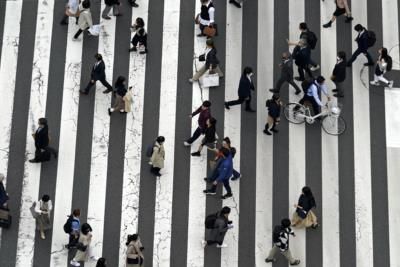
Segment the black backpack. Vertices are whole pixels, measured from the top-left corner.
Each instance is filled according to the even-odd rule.
[[[65,233],[69,234],[71,232],[72,224],[73,220],[74,220],[72,215],[69,215],[67,220],[63,227]]]
[[[311,49],[315,49],[315,48],[317,44],[318,39],[314,32],[310,31],[308,31],[307,34],[307,41],[308,45]]]
[[[374,45],[376,42],[376,36],[374,32],[369,30],[367,32],[367,37],[368,47],[370,47],[374,46]]]
[[[215,225],[215,223],[218,217],[218,213],[214,213],[216,214],[211,214],[206,217],[205,221],[205,225],[206,229],[213,229]]]
[[[275,226],[273,232],[273,242],[276,243],[280,242],[280,236],[282,229],[283,228],[279,225],[277,226]]]
[[[393,62],[392,61],[392,57],[388,55],[386,59],[385,60],[387,63],[386,71],[390,71],[392,70],[392,66]]]

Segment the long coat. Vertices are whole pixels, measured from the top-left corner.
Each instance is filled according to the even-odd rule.
[[[87,247],[85,251],[77,250],[75,255],[74,260],[79,262],[86,261],[89,259],[90,249],[91,249],[90,246],[92,238],[92,233],[90,232],[86,235],[84,235],[81,231],[78,242],[81,243]]]
[[[140,256],[144,261],[144,256],[140,249],[141,246],[142,248],[142,244],[140,240],[135,240],[137,241],[131,241],[128,246],[126,254],[127,258],[135,259],[139,257]],[[126,264],[126,267],[138,267],[141,265],[137,264]]]
[[[151,160],[153,167],[158,168],[164,168],[165,152],[164,148],[162,144],[161,145],[157,142],[155,142],[152,155]]]
[[[225,235],[228,229],[228,219],[224,216],[221,214],[219,214],[218,217],[215,222],[214,227],[214,228],[210,230],[209,237],[207,240],[219,242],[217,243],[223,243]]]
[[[35,133],[34,136],[35,145],[36,149],[42,149],[46,148],[49,144],[48,130],[48,126],[46,125],[42,128],[38,128]]]
[[[251,90],[255,90],[255,88],[253,82],[249,80],[249,78],[245,74],[241,76],[239,84],[238,92],[238,96],[241,97],[245,98],[250,97],[251,93]]]
[[[92,26],[93,25],[92,18],[91,14],[90,9],[82,9],[79,16],[78,25],[81,30],[84,30]],[[80,7],[81,9],[81,6]]]

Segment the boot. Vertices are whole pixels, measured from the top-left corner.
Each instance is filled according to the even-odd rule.
[[[267,124],[269,123],[265,124],[265,129],[263,131],[265,134],[270,135],[271,135],[271,131],[270,133],[268,129],[269,129],[269,124]]]
[[[274,123],[272,128],[271,129],[272,132],[277,133],[278,133],[278,131],[276,128],[275,130],[276,124]]]

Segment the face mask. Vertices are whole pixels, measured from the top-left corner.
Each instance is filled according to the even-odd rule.
[[[342,59],[339,57],[337,57],[337,61],[340,61]]]

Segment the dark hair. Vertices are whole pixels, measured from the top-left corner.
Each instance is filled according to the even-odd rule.
[[[230,152],[230,150],[228,148],[222,147],[221,146],[220,151],[223,155],[225,157],[229,156]]]
[[[46,194],[44,194],[41,199],[42,201],[47,202],[50,200],[50,196]]]
[[[136,24],[137,26],[142,28],[142,26],[143,28],[145,24],[143,19],[141,17],[137,17],[139,18],[136,18]]]
[[[128,246],[130,242],[135,241],[137,240],[139,236],[137,235],[139,234],[132,234],[134,235],[129,235],[127,236],[127,240],[126,245]]]
[[[102,60],[102,55],[100,53],[96,53],[95,56],[96,59],[98,60]]]
[[[278,93],[274,93],[272,96],[272,100],[276,101],[276,100],[280,99],[280,95]]]
[[[229,146],[231,143],[231,141],[229,137],[226,137],[222,140],[225,141]]]
[[[80,209],[74,209],[72,213],[73,216],[78,217],[80,216]]]
[[[302,193],[306,196],[309,197],[313,197],[312,191],[311,191],[310,187],[306,186],[305,185],[302,189]]]
[[[387,48],[383,47],[381,49],[381,57],[385,59],[386,60],[388,56],[388,53]]]
[[[47,119],[45,118],[39,118],[38,122],[39,122],[40,125],[47,125]]]
[[[157,137],[156,141],[161,144],[161,143],[165,142],[165,137],[164,136],[161,136]]]
[[[82,3],[82,7],[86,9],[91,7],[89,6],[91,5],[89,0],[84,0]]]
[[[326,79],[322,76],[318,76],[316,80],[318,84],[319,83],[320,84],[324,82],[325,80]]]
[[[106,267],[106,259],[102,257],[100,258],[99,258],[96,264],[96,267]]]
[[[209,46],[214,47],[214,43],[212,38],[208,38],[206,41],[206,45]]]
[[[211,102],[207,100],[205,100],[202,104],[203,107],[207,107],[207,108],[211,106]]]
[[[344,61],[346,61],[346,53],[343,51],[339,51],[337,55],[338,55],[338,57],[342,59]]]
[[[354,30],[356,31],[360,31],[364,30],[364,27],[360,24],[358,24],[354,26]]]
[[[221,211],[221,214],[228,214],[232,211],[231,210],[229,207],[225,206],[224,206]]]
[[[118,77],[115,83],[115,87],[121,86],[126,79],[126,78],[122,76],[118,76]]]
[[[246,66],[243,71],[243,75],[246,75],[252,73],[253,71],[251,67]]]
[[[87,223],[83,223],[81,227],[81,232],[85,235],[87,235],[90,231],[91,233],[92,229],[91,226]]]
[[[285,218],[281,220],[281,226],[285,228],[289,227],[291,224],[291,223],[290,219],[286,218]]]
[[[307,30],[308,28],[307,24],[304,22],[303,22],[299,24],[299,28],[302,30]]]

